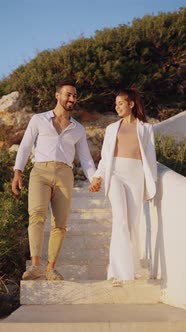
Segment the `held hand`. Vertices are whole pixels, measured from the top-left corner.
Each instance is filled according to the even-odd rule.
[[[18,196],[19,195],[19,191],[18,191],[17,187],[21,190],[23,188],[22,179],[22,172],[19,170],[15,170],[14,179],[13,177],[12,186],[12,193],[13,191],[14,195]]]
[[[100,178],[93,177],[93,179],[89,187],[89,191],[94,192],[98,192],[101,188],[102,179],[99,177]]]

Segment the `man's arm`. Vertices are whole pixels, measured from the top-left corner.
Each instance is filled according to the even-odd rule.
[[[18,150],[15,163],[14,170],[15,171],[14,176],[12,183],[12,190],[15,195],[19,194],[17,187],[21,190],[23,186],[22,181],[22,177],[23,171],[27,162],[33,146],[38,134],[37,123],[37,122],[34,115],[31,119],[24,134],[24,135]]]
[[[87,141],[85,129],[84,130],[81,137],[77,143],[76,144],[76,148],[79,159],[84,173],[88,180],[91,182],[94,174],[96,170],[94,162],[90,153],[90,152]]]
[[[14,175],[14,177],[12,183],[12,189],[13,193],[17,196],[19,193],[18,188],[17,190],[17,186],[20,190],[23,188],[22,177],[22,171],[17,169],[16,168]]]

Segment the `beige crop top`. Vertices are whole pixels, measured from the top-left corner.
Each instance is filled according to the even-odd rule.
[[[121,122],[121,124],[118,131],[117,137],[114,154],[114,157],[122,157],[136,159],[141,159],[141,155],[138,138],[137,135],[137,126],[136,122],[131,123],[127,123]]]

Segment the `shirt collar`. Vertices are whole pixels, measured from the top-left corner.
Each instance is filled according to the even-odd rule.
[[[49,119],[53,118],[54,116],[53,110],[49,110],[51,111],[46,112],[46,117]]]
[[[46,112],[46,117],[49,119],[53,118],[55,116],[53,110],[49,110],[51,111]],[[74,120],[71,116],[70,119],[70,120],[74,126],[75,128],[76,124],[75,118]]]

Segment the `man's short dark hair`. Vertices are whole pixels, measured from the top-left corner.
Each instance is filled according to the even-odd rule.
[[[76,88],[76,86],[75,81],[69,78],[68,78],[61,80],[56,86],[56,92],[57,92],[64,86],[68,86],[66,85],[72,86]]]

